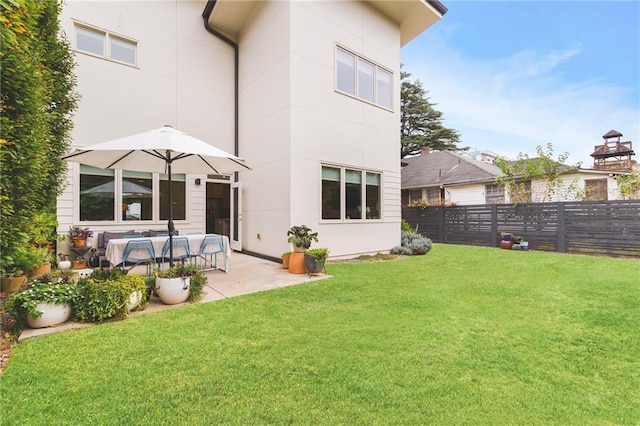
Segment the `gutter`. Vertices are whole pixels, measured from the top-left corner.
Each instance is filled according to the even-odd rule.
[[[444,5],[444,4],[437,0],[427,0],[427,3],[435,9],[443,16],[448,12],[448,10]]]
[[[234,155],[239,156],[239,49],[238,44],[209,25],[209,19],[218,0],[208,0],[202,15],[204,22],[204,26],[206,30],[230,46],[234,49]],[[235,181],[238,181],[238,172],[234,172]]]

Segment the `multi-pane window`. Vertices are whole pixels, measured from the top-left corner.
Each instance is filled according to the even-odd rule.
[[[505,203],[505,192],[504,187],[496,184],[485,185],[485,200],[486,204],[501,204]]]
[[[132,221],[168,220],[168,179],[166,175],[155,175],[151,173],[128,171],[117,172],[109,169],[102,169],[80,165],[80,195],[79,200],[80,221],[107,221],[121,223]],[[178,220],[186,220],[186,174],[173,174],[172,182],[173,219]]]
[[[127,64],[133,65],[137,65],[137,42],[127,39],[123,37],[114,35],[109,32],[86,26],[77,24],[75,27],[75,46],[76,50]]]
[[[411,189],[409,193],[409,203],[413,203],[413,202],[422,200],[422,189]]]
[[[348,220],[381,219],[380,205],[381,201],[381,174],[379,173],[356,169],[330,166],[322,166],[322,198],[321,217],[325,220]]]
[[[341,92],[350,95],[367,102],[375,104],[387,109],[392,109],[392,88],[393,74],[389,71],[361,57],[342,48],[337,47],[336,52],[336,89]]]
[[[432,203],[434,203],[440,201],[441,197],[441,191],[439,187],[430,187],[428,188],[427,189],[427,202]]]
[[[607,179],[585,179],[585,201],[605,201],[608,199],[607,190]]]

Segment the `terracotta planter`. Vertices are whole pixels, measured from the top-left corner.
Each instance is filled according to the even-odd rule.
[[[38,266],[33,268],[30,275],[31,277],[36,278],[50,273],[51,271],[51,263],[46,263],[46,264]]]
[[[40,317],[35,317],[32,315],[27,315],[27,325],[31,328],[41,328],[48,327],[66,322],[71,317],[71,306],[67,304],[38,303],[35,309],[43,313]]]
[[[303,274],[308,272],[305,265],[304,256],[304,252],[294,252],[290,254],[289,267],[289,272],[295,274]]]
[[[2,292],[9,294],[15,293],[19,290],[26,280],[26,276],[22,276],[12,277],[2,277],[1,282]]]
[[[184,278],[179,277],[177,278],[164,278],[156,277],[156,284],[155,288],[159,298],[165,304],[179,304],[187,301],[189,297],[190,287],[190,277]]]
[[[290,258],[290,254],[288,254],[282,256],[282,261],[283,267],[284,269],[288,269],[289,267]]]
[[[87,263],[86,260],[82,261],[79,261],[77,260],[73,262],[73,265],[74,269],[83,269],[87,267]]]
[[[87,239],[86,238],[78,237],[73,237],[72,239],[72,243],[74,247],[86,247],[87,243]]]

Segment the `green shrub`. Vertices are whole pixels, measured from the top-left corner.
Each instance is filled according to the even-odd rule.
[[[392,248],[390,252],[393,254],[408,255],[424,255],[432,248],[432,242],[429,238],[425,237],[420,234],[412,232],[407,232],[403,231],[401,235],[402,245]]]
[[[147,295],[144,277],[135,275],[125,275],[113,279],[101,280],[91,276],[78,281],[78,296],[77,303],[75,307],[75,319],[82,322],[98,322],[110,318],[123,318],[127,316],[129,312],[130,295],[138,290],[141,295],[141,310],[147,303]]]
[[[401,222],[401,231],[406,232],[414,232],[414,230],[410,225],[405,219],[402,219]]]

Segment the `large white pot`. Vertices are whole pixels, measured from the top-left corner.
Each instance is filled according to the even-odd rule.
[[[48,327],[66,322],[71,317],[71,308],[70,304],[38,303],[35,308],[43,314],[39,317],[35,317],[29,313],[27,316],[27,325],[32,328],[41,328]]]
[[[190,277],[182,278],[162,278],[156,277],[156,291],[159,297],[164,304],[176,304],[185,302],[189,298],[190,282]]]
[[[142,292],[140,291],[136,291],[132,292],[129,298],[129,303],[128,307],[129,311],[132,311],[137,308],[140,304],[142,300]]]

